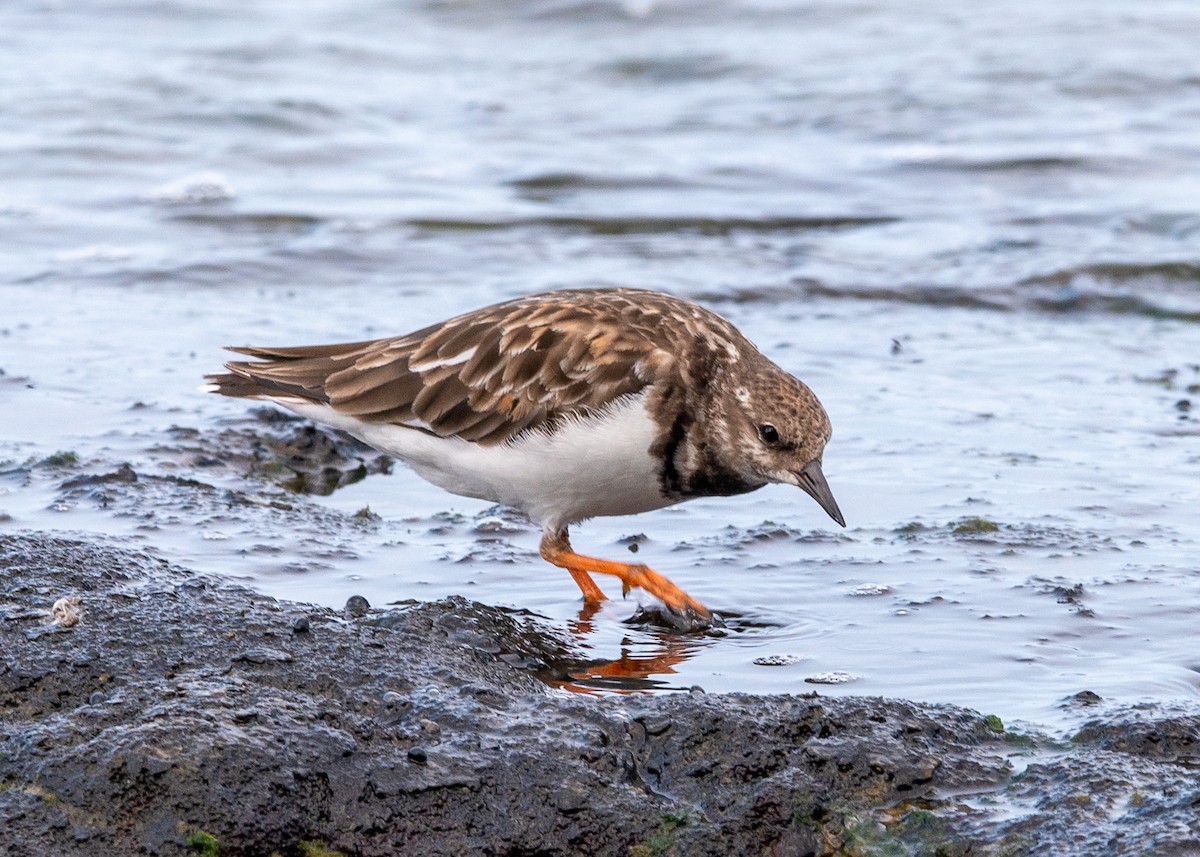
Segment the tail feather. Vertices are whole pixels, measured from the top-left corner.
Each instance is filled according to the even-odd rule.
[[[315,346],[277,347],[260,347],[256,346],[226,347],[228,351],[265,360],[290,361],[314,358],[326,358],[341,359],[357,356],[368,346],[375,344],[374,340],[357,342]]]
[[[267,399],[296,398],[319,403],[329,403],[329,396],[325,390],[325,384],[330,374],[347,363],[346,351],[354,352],[356,347],[352,345],[308,347],[290,349],[254,348],[230,348],[235,352],[261,358],[261,362],[239,361],[228,362],[225,366],[229,373],[206,375],[207,391],[230,397]]]
[[[327,403],[328,399],[323,390],[316,390],[298,385],[281,383],[265,377],[230,372],[205,376],[205,391],[229,397],[278,399],[283,398],[298,398],[314,402]]]

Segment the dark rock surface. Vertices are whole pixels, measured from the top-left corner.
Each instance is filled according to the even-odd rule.
[[[123,548],[28,533],[0,536],[0,854],[446,855],[807,855],[1200,855],[1200,717],[1186,710],[1088,708],[1096,716],[1068,742],[1006,733],[998,721],[967,710],[890,700],[688,694],[591,697],[550,690],[539,676],[565,675],[575,662],[569,642],[532,619],[457,599],[351,614],[278,601]]]
[[[169,461],[195,468],[229,468],[244,476],[276,484],[295,493],[328,495],[337,489],[361,480],[370,474],[390,472],[394,460],[343,433],[324,430],[308,421],[274,408],[262,407],[251,411],[252,422],[244,421],[216,432],[180,426],[172,428],[169,439],[148,451],[152,459]]]

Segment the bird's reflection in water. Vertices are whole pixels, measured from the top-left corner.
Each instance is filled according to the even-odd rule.
[[[675,675],[677,666],[690,659],[724,635],[724,631],[684,634],[661,626],[666,623],[652,611],[639,610],[628,622],[643,629],[650,639],[637,642],[625,638],[620,642],[620,655],[613,659],[599,659],[575,662],[557,670],[554,676],[543,676],[550,686],[577,693],[591,694],[644,692],[668,690],[685,690],[689,687],[674,684],[666,677]],[[573,636],[582,642],[593,635],[593,619],[602,606],[586,603],[569,627]]]

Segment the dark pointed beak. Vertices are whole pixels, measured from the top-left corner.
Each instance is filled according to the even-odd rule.
[[[795,472],[799,486],[815,499],[831,518],[841,526],[845,528],[845,521],[824,475],[819,460],[814,460],[800,470]]]

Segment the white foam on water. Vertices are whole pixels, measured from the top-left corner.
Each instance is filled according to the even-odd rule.
[[[160,204],[184,206],[232,201],[236,196],[233,186],[222,173],[215,171],[203,171],[177,178],[155,188],[142,195],[144,200]]]

